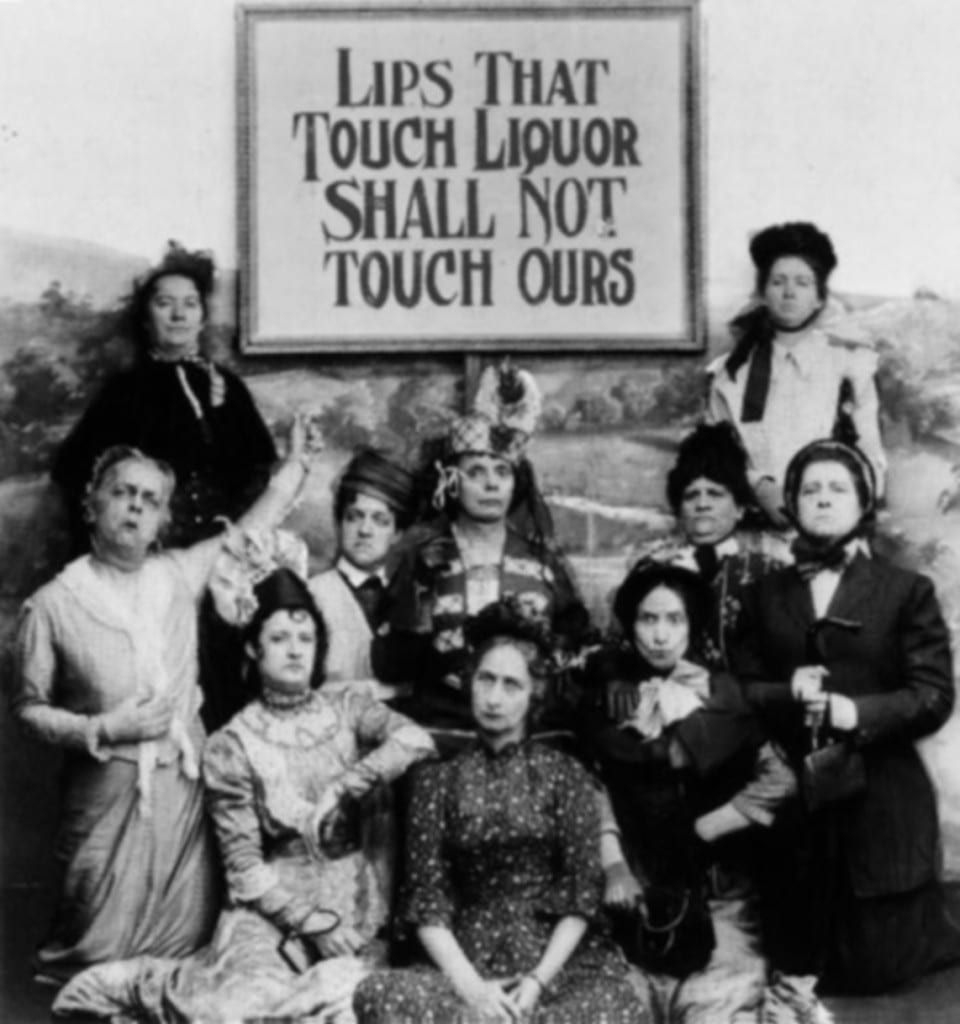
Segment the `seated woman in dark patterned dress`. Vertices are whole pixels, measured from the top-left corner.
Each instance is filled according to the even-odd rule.
[[[414,780],[407,835],[406,880],[399,910],[400,924],[414,929],[429,959],[419,967],[372,973],[356,991],[354,1006],[360,1024],[452,1024],[463,1021],[535,1021],[539,1024],[640,1024],[648,1017],[626,977],[626,963],[609,939],[601,915],[603,880],[598,854],[598,817],[593,787],[582,767],[565,755],[527,739],[529,717],[544,689],[550,650],[540,628],[518,616],[514,605],[498,603],[477,617],[467,631],[473,654],[470,697],[479,738],[445,762],[423,767]]]

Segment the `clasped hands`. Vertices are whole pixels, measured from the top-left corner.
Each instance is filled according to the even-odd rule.
[[[807,665],[796,668],[791,679],[790,688],[793,699],[803,704],[805,725],[812,728],[819,728],[825,720],[835,730],[847,732],[855,730],[858,723],[858,714],[856,704],[848,696],[824,690],[824,681],[829,675],[829,670],[823,665]]]
[[[459,994],[468,1007],[463,1019],[474,1024],[512,1024],[530,1019],[542,993],[542,985],[531,973],[502,979],[481,979],[478,984]]]

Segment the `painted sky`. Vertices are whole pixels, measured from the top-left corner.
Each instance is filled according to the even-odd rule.
[[[744,247],[750,232],[774,220],[813,218],[832,233],[842,261],[833,283],[841,290],[905,296],[923,285],[952,296],[960,294],[960,60],[960,4],[950,0],[704,0],[704,147],[708,303],[735,301],[750,287]],[[154,258],[168,237],[213,249],[224,264],[235,264],[235,166],[234,1],[219,0],[0,0],[0,224],[95,242]]]

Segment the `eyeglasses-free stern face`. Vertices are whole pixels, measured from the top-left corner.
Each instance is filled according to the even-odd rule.
[[[494,523],[506,519],[513,496],[515,483],[514,470],[507,460],[488,454],[466,454],[459,457],[457,465],[459,484],[459,506],[463,514],[477,522]]]
[[[196,284],[190,277],[170,273],[157,279],[147,305],[148,328],[151,344],[156,351],[168,354],[191,354],[197,351],[200,334],[206,319],[203,301]]]
[[[814,538],[825,541],[836,540],[852,532],[860,522],[863,515],[863,508],[855,481],[848,467],[839,461],[816,461],[810,463],[803,472],[797,495],[797,515],[801,531]]]
[[[149,461],[137,459],[126,459],[112,467],[90,497],[89,512],[92,521],[94,541],[99,547],[135,559],[145,557],[169,519],[170,483],[159,468]]]
[[[687,608],[680,594],[666,586],[660,585],[651,590],[638,605],[634,625],[634,640],[641,655],[655,669],[667,673],[673,670],[688,651],[690,636],[690,623]]]
[[[398,527],[395,513],[384,500],[365,493],[360,493],[345,507],[338,528],[339,553],[358,569],[373,573],[383,565],[391,548],[398,535]]]

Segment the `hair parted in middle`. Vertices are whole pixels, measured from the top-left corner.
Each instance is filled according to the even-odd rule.
[[[135,343],[142,355],[150,348],[150,340],[147,328],[149,308],[158,282],[165,277],[175,276],[187,278],[194,283],[202,306],[205,321],[209,320],[211,302],[215,287],[216,270],[212,252],[205,250],[190,251],[175,240],[170,240],[160,262],[135,281],[133,289],[120,312],[120,322],[125,334]]]
[[[625,638],[632,638],[638,609],[640,605],[649,594],[660,586],[677,594],[683,603],[690,626],[690,636],[692,642],[701,636],[708,620],[710,601],[709,587],[698,573],[683,566],[648,558],[640,561],[631,569],[616,592],[613,603],[613,612]]]
[[[555,670],[554,657],[556,646],[548,624],[528,611],[514,595],[506,595],[499,600],[488,605],[464,624],[464,633],[468,654],[468,673],[471,678],[485,655],[498,646],[513,646],[522,654],[535,687],[535,694],[539,701],[544,697],[548,682]]]

